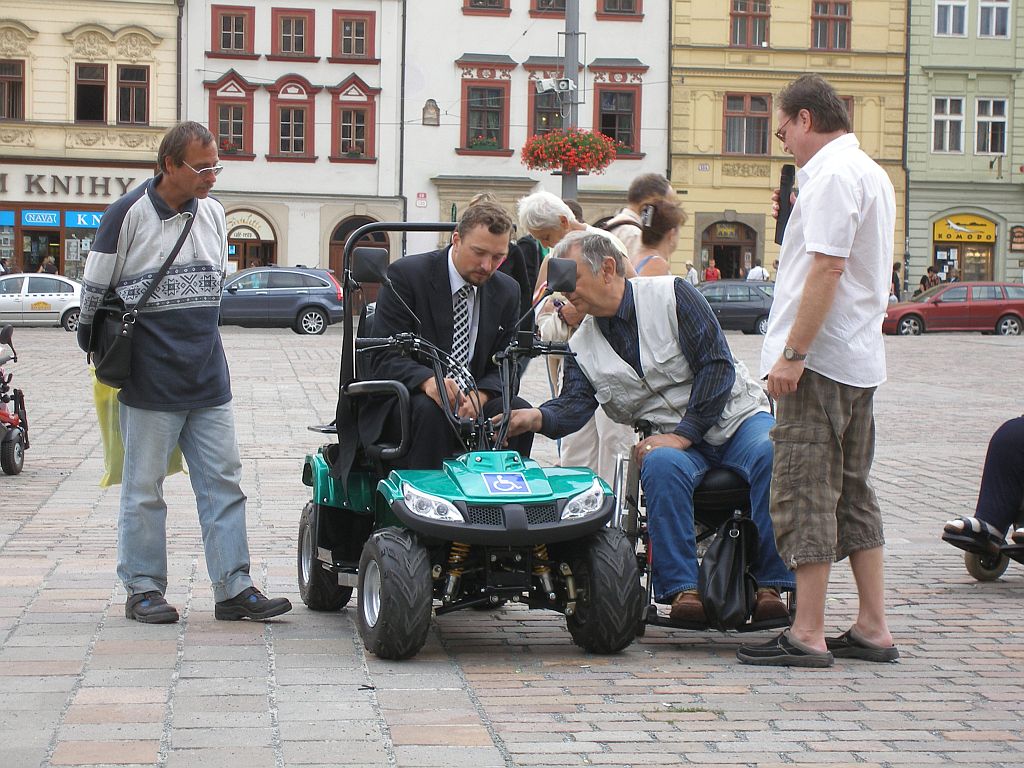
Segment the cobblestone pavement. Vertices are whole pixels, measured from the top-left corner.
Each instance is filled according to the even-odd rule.
[[[515,608],[445,615],[434,622],[427,645],[417,659],[387,663],[363,653],[350,608],[331,614],[312,614],[297,599],[294,536],[307,489],[299,482],[302,457],[322,440],[305,425],[330,418],[336,385],[340,328],[320,337],[230,328],[223,331],[233,376],[255,578],[273,595],[289,595],[297,608],[269,624],[216,622],[190,487],[181,475],[169,479],[170,601],[183,612],[180,624],[148,627],[123,618],[124,592],[114,576],[117,490],[97,487],[102,461],[85,366],[72,336],[59,329],[17,329],[15,337],[22,361],[10,367],[28,399],[34,441],[21,476],[0,476],[0,766],[152,765],[195,768],[318,765],[377,766],[682,765],[1021,766],[1024,700],[1016,663],[1024,663],[1024,568],[1014,564],[998,583],[975,582],[957,552],[937,539],[943,519],[972,511],[987,438],[1002,421],[1023,411],[1024,339],[961,334],[886,339],[891,379],[877,394],[878,448],[874,476],[888,524],[889,606],[903,661],[892,666],[840,661],[829,671],[742,667],[734,659],[738,636],[653,629],[623,653],[608,657],[586,655],[573,646],[559,616]],[[856,595],[845,563],[833,573],[828,626],[842,630],[852,622]],[[729,334],[735,353],[756,368],[760,338]],[[525,391],[536,402],[547,388],[534,364]],[[552,459],[552,443],[538,440],[538,455]]]

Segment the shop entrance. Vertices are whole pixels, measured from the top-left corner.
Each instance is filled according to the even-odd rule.
[[[61,244],[60,230],[31,230],[22,228],[22,261],[21,268],[24,272],[31,273],[40,271],[47,256],[52,257],[55,267],[58,272],[62,271]]]
[[[275,243],[230,238],[229,243],[229,260],[236,261],[239,269],[245,269],[258,266],[264,266],[274,263]]]
[[[738,278],[746,275],[753,265],[757,236],[753,229],[741,223],[735,222],[716,222],[705,229],[702,234],[701,247],[702,260],[701,271],[709,265],[709,260],[714,259],[723,279]]]

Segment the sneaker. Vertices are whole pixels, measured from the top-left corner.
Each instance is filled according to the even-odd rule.
[[[143,593],[137,593],[129,596],[125,606],[125,614],[126,618],[141,622],[158,624],[165,623],[176,623],[179,619],[179,615],[176,609],[167,603],[163,595],[157,591],[150,591]]]
[[[833,654],[828,651],[820,652],[808,647],[789,636],[789,632],[785,631],[772,640],[764,644],[741,646],[737,651],[737,657],[743,663],[755,665],[806,667],[822,668],[831,667],[834,662]]]
[[[291,610],[292,606],[289,600],[285,598],[278,598],[270,599],[265,596],[254,587],[248,587],[238,595],[230,599],[215,603],[215,618],[219,620],[232,621],[240,620],[245,618],[260,621],[281,615]]]

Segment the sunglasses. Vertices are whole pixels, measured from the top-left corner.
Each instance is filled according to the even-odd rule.
[[[194,168],[188,163],[183,161],[183,164],[195,173],[200,176],[206,173],[211,173],[215,176],[217,176],[224,170],[224,166],[220,164],[199,169]]]

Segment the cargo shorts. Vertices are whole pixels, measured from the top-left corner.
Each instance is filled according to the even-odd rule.
[[[840,561],[853,552],[884,546],[881,512],[869,478],[874,450],[875,431],[873,415],[874,388],[861,388],[842,384],[810,370],[805,370],[795,393],[780,398],[777,403],[777,424],[770,433],[775,447],[770,499],[770,508],[778,550],[784,562],[791,570],[802,564]]]

